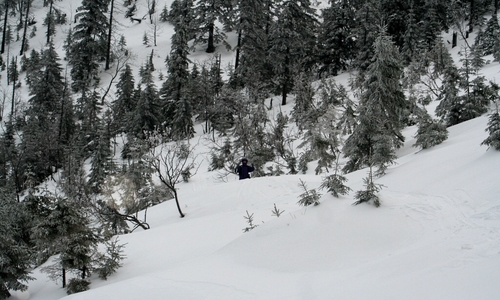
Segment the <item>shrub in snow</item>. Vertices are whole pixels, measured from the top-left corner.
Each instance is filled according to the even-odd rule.
[[[423,116],[419,118],[418,129],[416,135],[416,142],[412,147],[419,147],[423,149],[426,149],[439,144],[448,138],[448,132],[446,126],[442,123],[438,121],[434,120],[425,112]]]
[[[72,294],[81,292],[89,290],[89,288],[90,282],[83,279],[73,278],[71,279],[70,279],[68,284],[67,287],[67,294]]]

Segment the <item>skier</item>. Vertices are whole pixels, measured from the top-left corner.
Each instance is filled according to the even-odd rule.
[[[244,158],[241,159],[241,165],[238,166],[235,170],[235,172],[239,175],[239,179],[241,180],[244,179],[248,179],[250,178],[250,174],[249,173],[254,171],[255,170],[253,164],[251,165],[253,166],[248,166],[248,159],[244,157]]]

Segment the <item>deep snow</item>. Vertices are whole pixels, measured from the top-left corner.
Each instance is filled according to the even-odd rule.
[[[299,179],[305,180],[309,188],[318,188],[323,177],[310,174],[260,178],[239,181],[232,175],[227,182],[217,181],[215,172],[207,172],[207,148],[205,139],[198,137],[201,167],[189,183],[179,185],[180,202],[187,217],[180,219],[173,200],[148,209],[148,222],[153,228],[118,237],[121,243],[126,243],[124,266],[105,282],[93,277],[90,291],[68,296],[62,288],[37,270],[27,292],[13,292],[13,299],[53,300],[62,298],[103,300],[122,299],[372,299],[451,299],[500,299],[500,152],[479,145],[487,135],[485,131],[487,120],[485,116],[449,128],[449,138],[442,144],[427,150],[412,149],[414,126],[405,130],[407,141],[399,153],[400,159],[377,182],[385,186],[380,195],[382,206],[378,208],[365,204],[352,207],[354,191],[338,200],[324,191],[320,206],[303,208],[298,206]],[[142,45],[142,36],[148,23],[133,24],[116,13],[122,24],[119,30],[126,35],[129,46],[138,57],[133,61],[136,71],[152,50]],[[157,72],[161,71],[170,45],[171,26],[165,25],[154,54]],[[362,189],[367,170],[361,170],[347,175],[349,186],[355,191]],[[482,72],[489,78],[499,78],[499,63],[489,63]],[[246,211],[253,214],[258,227],[244,234]],[[62,44],[66,27],[59,27],[56,45],[63,57]],[[193,61],[204,61],[207,57],[201,48],[191,55]],[[35,1],[37,19],[41,21],[45,11],[40,1]],[[74,11],[80,0],[57,3]],[[221,49],[224,63],[231,62],[235,54]],[[40,41],[30,41],[31,47],[44,44],[40,26],[37,37]],[[285,213],[278,218],[271,213],[274,204]],[[289,111],[293,104],[280,108],[276,99],[273,110]],[[349,77],[345,74],[337,78],[344,85]],[[457,62],[459,48],[451,51]],[[7,103],[4,112],[11,111]]]

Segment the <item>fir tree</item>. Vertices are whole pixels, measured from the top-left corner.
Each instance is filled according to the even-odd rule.
[[[477,50],[481,56],[490,55],[494,53],[495,45],[500,35],[500,26],[498,22],[498,19],[497,15],[493,15],[489,20],[484,31],[480,30],[477,35],[475,41],[474,46]]]
[[[316,206],[320,204],[319,199],[321,198],[321,194],[320,194],[315,190],[317,189],[308,189],[306,183],[300,179],[299,187],[301,187],[302,188],[304,192],[303,193],[299,195],[300,200],[298,202],[299,205],[303,206],[307,206],[312,205]]]
[[[489,146],[487,147],[492,147],[496,150],[500,151],[500,113],[498,99],[498,92],[500,88],[497,84],[491,84],[494,92],[494,96],[496,99],[494,100],[495,108],[493,112],[489,115],[488,126],[485,131],[489,133],[488,137],[480,144]]]
[[[317,20],[316,13],[309,0],[285,0],[280,3],[277,9],[277,19],[270,31],[270,40],[268,56],[272,64],[273,71],[278,82],[277,87],[282,97],[281,105],[286,105],[288,93],[293,89],[293,83],[294,75],[300,70],[310,70],[317,52],[316,42],[317,24]]]
[[[175,25],[175,32],[172,38],[172,45],[170,55],[167,57],[168,77],[164,83],[160,92],[164,105],[165,115],[171,117],[167,120],[167,126],[171,127],[172,136],[177,139],[191,138],[194,133],[192,118],[193,114],[190,100],[187,96],[187,91],[189,76],[188,66],[190,61],[188,58],[188,29],[183,16],[179,16]]]
[[[394,150],[402,145],[404,138],[401,133],[403,126],[403,116],[407,105],[400,80],[402,76],[402,68],[398,50],[387,35],[381,32],[374,45],[375,52],[373,59],[360,83],[356,85],[360,93],[360,99],[358,109],[358,124],[345,142],[344,154],[349,159],[344,169],[347,173],[368,166],[374,166],[378,168],[377,175],[383,175],[388,165],[394,162],[396,156]]]
[[[162,119],[160,113],[160,108],[158,91],[156,86],[154,83],[151,68],[147,63],[146,66],[142,66],[141,77],[141,81],[134,93],[134,98],[137,99],[137,103],[133,112],[129,115],[128,122],[129,125],[127,129],[128,133],[133,137],[144,138],[146,137],[145,133],[155,130],[160,124]]]
[[[96,194],[102,192],[102,187],[105,182],[106,178],[111,174],[114,168],[114,164],[112,158],[112,154],[110,142],[110,132],[103,125],[99,125],[97,140],[93,140],[97,144],[92,154],[90,171],[88,183],[92,191]]]
[[[72,87],[74,91],[81,91],[88,87],[90,82],[97,73],[98,69],[98,62],[102,60],[106,57],[108,29],[109,21],[106,15],[109,0],[83,0],[80,7],[78,7],[75,17],[79,22],[75,27],[73,33],[72,41],[69,47],[69,61],[72,65],[71,74],[73,81]]]
[[[416,141],[413,147],[419,147],[422,149],[426,149],[432,147],[441,143],[448,138],[448,132],[446,126],[439,121],[432,119],[430,115],[426,111],[422,110],[421,114],[418,120],[418,129],[416,135]]]
[[[322,65],[319,71],[326,76],[331,75],[335,75],[342,70],[346,70],[356,53],[356,40],[353,32],[354,26],[355,8],[352,1],[346,0],[341,1],[330,1],[330,6],[322,10],[322,15],[323,21],[320,26],[320,33],[318,38],[319,42],[319,60]]]
[[[230,46],[226,41],[226,35],[217,25],[218,21],[227,29],[231,28],[233,24],[233,8],[231,0],[200,0],[194,9],[196,18],[195,25],[196,23],[196,36],[194,42],[195,45],[200,44],[207,44],[206,52],[211,53],[215,52],[215,45],[220,43],[224,44],[230,50]]]
[[[264,0],[243,0],[239,2],[239,21],[236,26],[238,33],[238,43],[236,47],[235,74],[238,78],[237,81],[243,85],[250,85],[252,82],[257,84],[263,81],[266,76],[266,60],[262,58],[266,57],[268,39],[265,30],[265,26],[267,18]]]
[[[112,104],[112,110],[114,115],[113,119],[117,128],[118,128],[118,132],[125,132],[127,126],[128,120],[128,116],[134,111],[136,103],[134,97],[134,93],[135,85],[131,67],[127,64],[122,72],[121,72],[118,83],[116,85],[117,90],[116,92],[117,98]]]
[[[23,237],[22,227],[23,217],[23,209],[21,204],[16,200],[15,196],[4,189],[0,189],[0,194],[0,285],[0,299],[8,299],[11,295],[9,291],[24,291],[28,288],[27,284],[29,280],[32,280],[29,270],[31,269],[31,256],[30,245],[28,245]]]

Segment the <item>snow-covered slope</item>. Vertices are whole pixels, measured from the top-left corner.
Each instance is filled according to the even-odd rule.
[[[13,292],[13,299],[53,300],[62,298],[102,300],[125,299],[216,299],[220,300],[237,299],[410,299],[421,300],[500,299],[500,152],[479,145],[486,136],[487,117],[481,117],[450,128],[449,139],[439,146],[421,151],[411,147],[415,127],[406,129],[407,141],[396,164],[377,182],[385,186],[380,195],[382,206],[378,208],[365,204],[352,207],[354,192],[339,199],[324,193],[319,206],[302,208],[297,205],[300,178],[311,188],[318,188],[322,176],[300,175],[258,178],[239,182],[234,176],[227,182],[220,182],[207,169],[206,160],[190,183],[180,185],[180,202],[187,217],[180,219],[174,202],[170,201],[148,209],[148,219],[151,229],[120,236],[120,241],[126,244],[124,266],[105,282],[93,277],[90,291],[67,297],[65,290],[37,270],[27,292]],[[142,45],[142,35],[147,29],[147,23],[135,24],[123,18],[120,30],[138,58],[133,62],[136,70],[152,51]],[[155,52],[155,62],[160,72],[169,50],[171,27],[166,24]],[[346,175],[353,191],[362,190],[366,169]],[[247,211],[252,214],[258,227],[248,233],[242,231],[247,225],[244,218]],[[491,63],[484,68],[489,78],[498,78],[498,63]],[[66,28],[59,28],[56,44],[61,53]],[[76,10],[79,0],[59,2],[60,7]],[[191,55],[193,61],[202,61],[208,57],[201,50]],[[45,13],[39,2],[35,1],[38,21]],[[271,214],[274,205],[285,212],[278,218]],[[235,54],[224,51],[223,60],[229,63]],[[201,142],[199,148],[202,157],[206,150]],[[29,41],[33,48],[38,44],[34,41]]]
[[[500,188],[500,153],[478,145],[485,137],[486,117],[481,117],[450,128],[450,138],[439,146],[423,151],[414,150],[400,158],[378,182],[386,186],[380,193],[382,206],[378,208],[368,205],[352,206],[352,195],[337,199],[328,194],[323,195],[320,206],[303,208],[296,204],[300,190],[298,186],[299,178],[307,182],[310,188],[319,187],[321,176],[305,175],[285,176],[237,181],[235,177],[225,183],[216,183],[212,174],[201,170],[193,182],[181,186],[180,192],[185,218],[179,218],[174,202],[167,202],[150,209],[147,217],[153,229],[122,236],[119,241],[127,244],[125,265],[107,281],[93,280],[90,291],[66,297],[73,299],[270,299],[497,299],[500,294]],[[12,299],[57,299],[65,296],[64,290],[35,271],[37,279],[26,293],[18,293]],[[361,190],[365,169],[348,175],[350,188]],[[244,234],[246,210],[253,215],[258,228]],[[274,205],[285,212],[278,218],[271,214]]]

